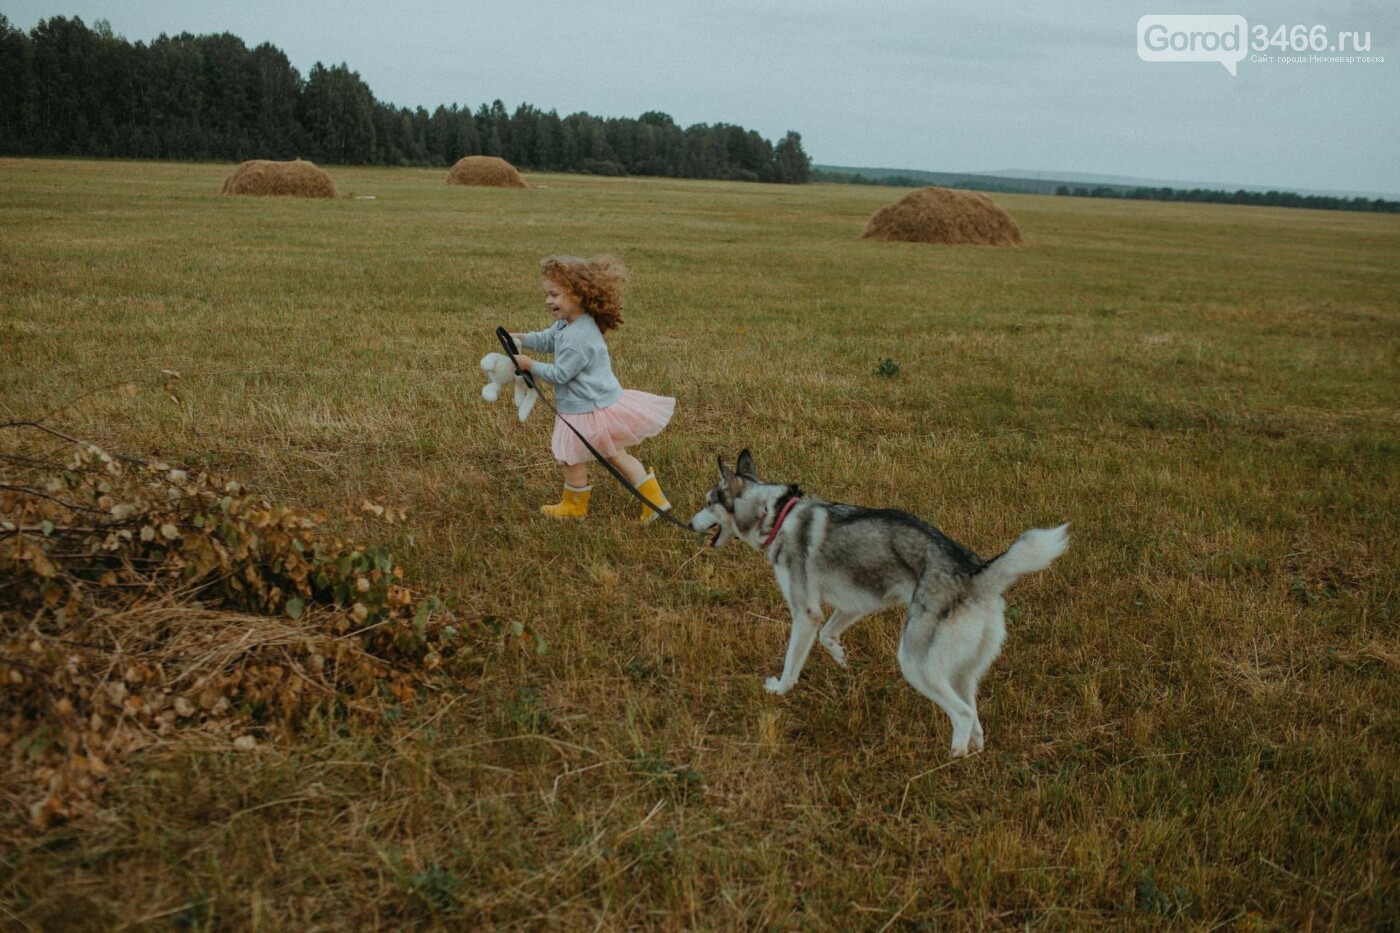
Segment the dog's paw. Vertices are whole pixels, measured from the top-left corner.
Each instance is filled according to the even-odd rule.
[[[843,647],[837,642],[832,641],[830,642],[823,642],[823,645],[831,657],[841,668],[847,668],[846,655]]]
[[[778,677],[768,677],[765,682],[764,687],[767,692],[777,695],[782,695],[786,693],[791,689],[791,685],[785,685]]]

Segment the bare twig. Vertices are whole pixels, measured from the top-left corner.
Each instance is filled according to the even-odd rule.
[[[89,443],[50,427],[40,421],[23,420],[0,423],[0,429],[29,427],[49,434],[77,445],[85,445]],[[146,461],[123,454],[111,454],[114,458],[142,466],[148,465]]]
[[[5,490],[17,492],[27,495],[52,501],[72,510],[90,512],[100,514],[107,514],[103,509],[71,503],[34,488],[8,483],[0,483],[0,490]]]
[[[942,764],[912,777],[906,782],[900,805],[896,816],[902,818],[902,817],[909,793],[911,787],[914,782],[920,779],[952,766],[962,759],[952,759]]]

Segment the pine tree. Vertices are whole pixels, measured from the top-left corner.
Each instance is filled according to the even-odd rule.
[[[775,180],[782,183],[795,184],[804,184],[810,180],[811,162],[802,147],[800,134],[790,130],[774,149]]]
[[[377,149],[374,100],[370,91],[357,74],[343,64],[328,69],[318,62],[312,69],[302,95],[298,116],[308,135],[308,143],[317,160],[342,164],[366,164],[374,161]]]

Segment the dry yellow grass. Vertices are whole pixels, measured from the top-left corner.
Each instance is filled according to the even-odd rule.
[[[596,929],[1388,928],[1400,913],[1400,678],[1397,627],[1399,224],[1392,216],[1002,196],[1030,244],[1020,250],[938,249],[857,239],[888,190],[553,176],[536,198],[482,188],[444,193],[439,171],[336,169],[341,189],[376,201],[217,198],[221,167],[0,160],[0,419],[30,415],[97,386],[130,379],[155,387],[134,398],[98,392],[54,415],[69,431],[127,452],[216,467],[299,505],[353,513],[364,497],[408,510],[407,525],[357,530],[395,545],[414,575],[470,612],[531,625],[549,645],[542,656],[506,648],[455,695],[408,704],[374,728],[328,719],[298,743],[242,755],[221,744],[152,748],[114,780],[103,810],[87,821],[3,843],[0,909],[7,925],[45,929],[171,924],[206,929],[469,927]],[[780,665],[787,627],[777,590],[758,555],[737,547],[711,554],[664,525],[637,531],[632,504],[600,474],[587,522],[553,527],[535,513],[561,479],[547,452],[548,422],[480,403],[477,364],[496,325],[542,326],[535,264],[545,254],[608,252],[634,270],[625,325],[610,342],[623,384],[679,397],[674,425],[638,450],[684,514],[710,485],[715,454],[752,446],[767,471],[839,500],[910,509],[986,555],[1030,525],[1072,520],[1076,543],[1056,566],[1011,590],[1008,646],[983,685],[988,752],[950,765],[946,719],[898,677],[893,613],[866,621],[848,637],[849,673],[816,656],[793,694],[774,700],[760,686]],[[161,366],[184,374],[181,407],[158,392]]]

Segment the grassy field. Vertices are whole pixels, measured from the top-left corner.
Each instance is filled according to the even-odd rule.
[[[368,929],[402,927],[928,930],[997,928],[1396,929],[1400,902],[1400,217],[1343,213],[999,195],[1027,237],[1023,249],[940,248],[859,240],[865,220],[897,190],[532,175],[533,191],[447,188],[441,171],[334,169],[344,200],[219,198],[229,166],[0,160],[0,421],[44,414],[93,389],[128,380],[149,387],[134,397],[100,390],[57,412],[50,423],[117,451],[219,469],[289,502],[351,517],[364,497],[408,510],[407,524],[364,529],[397,549],[416,578],[464,611],[530,625],[548,652],[502,651],[480,678],[374,723],[337,723],[251,755],[206,744],[158,747],[129,762],[91,818],[25,835],[22,812],[0,814],[0,925],[16,928]],[[617,254],[634,270],[625,325],[610,342],[623,385],[679,398],[672,427],[637,450],[685,516],[699,506],[719,455],[752,447],[761,471],[840,501],[907,508],[987,556],[1028,527],[1073,522],[1069,554],[1009,592],[1008,645],[982,686],[987,752],[951,763],[948,720],[900,679],[895,653],[900,617],[886,612],[848,634],[849,673],[816,651],[795,691],[774,699],[761,682],[779,671],[789,623],[762,557],[739,545],[714,553],[663,524],[637,530],[633,504],[599,472],[587,522],[555,526],[535,513],[560,487],[543,408],[526,424],[480,399],[478,362],[496,325],[544,327],[536,262],[553,252]],[[162,367],[180,371],[183,405],[159,391]]]

